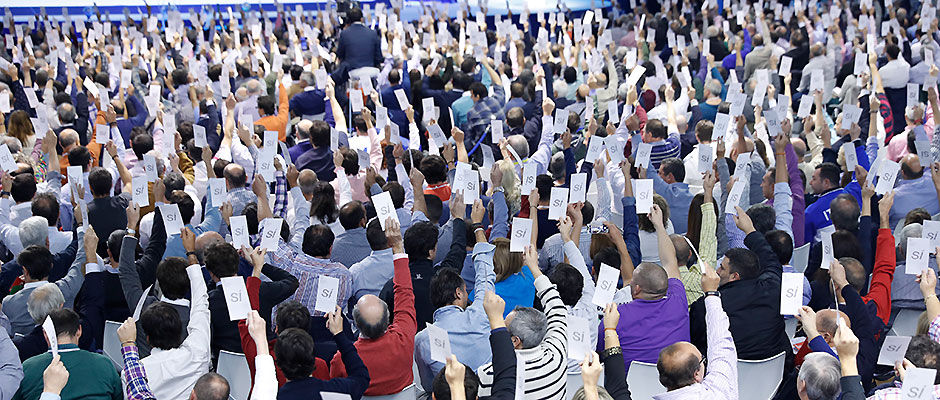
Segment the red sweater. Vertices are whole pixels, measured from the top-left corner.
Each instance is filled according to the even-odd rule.
[[[255,369],[255,358],[257,354],[257,350],[254,342],[249,333],[246,320],[239,320],[238,325],[242,347],[251,374],[252,386],[254,386]],[[259,304],[260,279],[256,277],[248,277],[246,284],[252,309],[257,311],[260,307]],[[318,379],[325,380],[329,380],[329,370],[326,361],[316,357],[315,364],[315,369],[312,376]],[[276,372],[279,387],[285,383],[286,379],[276,362],[274,351],[276,339],[269,341],[269,351],[272,358],[275,362]]]
[[[871,301],[875,302],[877,309],[877,315],[887,326],[891,313],[891,286],[896,265],[895,241],[890,229],[880,228],[877,239],[875,263],[870,283],[868,293],[861,298],[867,305]]]
[[[414,351],[414,341],[417,330],[416,312],[414,305],[415,300],[409,266],[409,260],[405,254],[394,254],[394,313],[392,322],[383,336],[373,339],[359,338],[354,344],[360,356],[370,373],[370,383],[364,394],[368,396],[377,396],[397,393],[413,383],[413,372],[412,367]],[[347,376],[342,360],[337,353],[332,360],[330,372],[332,378]]]

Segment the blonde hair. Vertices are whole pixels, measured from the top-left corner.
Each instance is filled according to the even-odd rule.
[[[500,282],[521,271],[523,263],[522,253],[517,252],[515,253],[510,252],[510,239],[500,237],[493,239],[492,243],[495,247],[495,251],[493,257],[493,264],[496,277],[496,282]]]
[[[507,160],[499,160],[494,163],[493,168],[498,168],[502,173],[502,181],[497,185],[503,187],[507,205],[509,209],[509,215],[514,215],[520,211],[521,205],[521,196],[519,182],[517,179],[514,164]],[[494,182],[492,186],[496,186]]]

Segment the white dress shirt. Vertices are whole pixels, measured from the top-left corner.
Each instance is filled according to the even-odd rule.
[[[211,368],[210,338],[210,313],[208,307],[208,298],[206,285],[199,264],[189,265],[186,271],[189,277],[192,296],[189,323],[187,329],[187,337],[178,348],[167,350],[154,348],[150,356],[143,358],[141,362],[147,372],[150,387],[157,399],[183,399],[188,398],[194,387],[197,380]]]
[[[882,83],[885,88],[892,88],[894,89],[905,88],[910,79],[910,66],[904,59],[898,59],[896,60],[891,60],[879,69],[879,72],[882,79]]]

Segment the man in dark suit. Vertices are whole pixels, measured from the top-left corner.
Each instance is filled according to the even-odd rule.
[[[341,61],[332,75],[336,85],[342,85],[348,78],[348,72],[363,67],[376,67],[384,61],[378,34],[361,23],[362,17],[362,11],[358,8],[352,8],[347,13],[346,18],[349,25],[340,33],[336,55]]]

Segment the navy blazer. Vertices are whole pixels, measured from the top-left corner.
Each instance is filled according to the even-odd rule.
[[[360,23],[354,23],[343,30],[340,34],[338,42],[337,56],[343,63],[347,64],[348,70],[351,70],[362,67],[376,67],[384,61],[378,34],[373,30]]]

